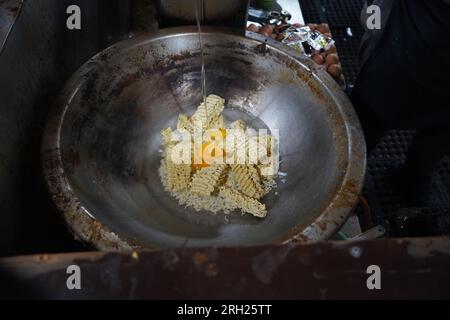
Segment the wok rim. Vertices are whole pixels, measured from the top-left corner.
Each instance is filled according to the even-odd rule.
[[[155,245],[142,245],[135,239],[128,238],[111,231],[108,227],[89,214],[71,188],[62,163],[60,144],[60,135],[66,113],[74,97],[83,83],[83,76],[96,66],[90,62],[98,60],[103,54],[123,49],[146,42],[158,41],[158,39],[192,34],[197,32],[195,27],[178,27],[161,30],[155,33],[141,35],[136,37],[119,42],[95,55],[84,64],[76,71],[65,85],[55,104],[48,118],[44,133],[41,151],[43,171],[47,188],[52,200],[72,234],[80,241],[91,244],[99,250],[108,251],[127,251],[145,249],[162,249]],[[329,239],[346,221],[357,203],[362,190],[366,167],[366,148],[365,141],[360,123],[355,111],[349,99],[339,85],[326,71],[323,67],[316,64],[309,58],[300,54],[275,40],[248,31],[245,37],[233,30],[215,27],[203,27],[203,34],[220,33],[249,41],[255,41],[255,44],[266,43],[270,49],[286,55],[294,60],[309,71],[312,75],[334,100],[338,107],[344,123],[348,141],[348,154],[346,172],[335,196],[323,210],[321,214],[305,228],[305,222],[300,223],[271,243],[282,244],[307,243]]]

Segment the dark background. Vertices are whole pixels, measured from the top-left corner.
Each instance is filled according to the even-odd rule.
[[[40,159],[41,139],[47,115],[67,79],[88,59],[111,44],[141,32],[157,30],[158,22],[154,0],[41,0],[37,1],[26,1],[5,46],[0,54],[0,158],[0,256],[25,254],[81,251],[90,249],[77,242],[67,230],[49,199],[43,180]],[[432,192],[436,194],[435,201],[425,208],[408,208],[402,195],[392,184],[389,176],[392,169],[400,166],[406,161],[406,154],[415,131],[394,130],[387,135],[368,157],[368,171],[364,193],[372,210],[372,223],[383,225],[388,231],[388,236],[424,236],[448,234],[450,226],[450,159],[444,159],[434,179]],[[359,20],[363,0],[299,0],[307,23],[329,22],[338,49],[347,83],[347,92],[351,92],[358,73],[358,49],[363,32]],[[66,27],[66,8],[73,4],[82,7],[82,30],[69,31]],[[12,6],[8,9],[13,16],[19,12],[17,7]],[[357,210],[362,217],[362,208]]]
[[[40,159],[41,139],[46,117],[63,85],[73,72],[93,55],[110,45],[129,36],[131,30],[130,17],[134,2],[119,0],[57,0],[46,0],[42,1],[25,1],[0,57],[0,142],[0,211],[1,215],[0,232],[0,256],[49,252],[59,252],[80,251],[86,248],[74,240],[72,235],[66,229],[48,198],[43,180]],[[69,31],[66,27],[67,7],[73,4],[82,7],[82,30]],[[18,13],[17,7],[10,6],[11,13]]]

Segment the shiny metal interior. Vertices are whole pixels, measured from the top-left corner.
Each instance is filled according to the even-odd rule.
[[[176,28],[122,42],[110,48],[88,61],[73,77],[64,90],[46,129],[43,148],[44,171],[52,197],[70,227],[79,238],[92,243],[101,249],[127,249],[132,247],[228,246],[328,239],[345,220],[357,201],[365,171],[365,146],[358,120],[349,101],[339,87],[325,72],[306,59],[284,51],[273,44],[243,37],[218,29],[206,29],[204,36],[206,59],[207,91],[224,97],[227,101],[226,115],[231,119],[239,117],[250,121],[255,128],[280,129],[281,171],[288,176],[278,178],[278,189],[264,199],[270,212],[265,220],[235,213],[229,216],[200,213],[181,207],[164,191],[158,175],[162,144],[159,133],[162,128],[175,125],[179,113],[191,114],[201,100],[198,34],[192,28]]]

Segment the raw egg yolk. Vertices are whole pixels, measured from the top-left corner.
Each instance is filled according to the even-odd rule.
[[[211,163],[215,157],[222,158],[225,154],[223,149],[217,147],[214,142],[209,142],[211,143],[203,143],[202,146],[201,150],[196,150],[197,153],[198,151],[198,158],[202,159],[202,163],[200,164],[193,164],[192,167],[195,171],[196,170],[204,168],[211,166],[205,160],[205,158],[210,158],[211,156],[211,161],[207,161]],[[220,129],[217,131],[219,131],[221,135],[223,140],[225,140],[226,136],[226,129]],[[209,152],[207,153],[205,155],[205,152]],[[212,148],[212,151],[209,150]]]

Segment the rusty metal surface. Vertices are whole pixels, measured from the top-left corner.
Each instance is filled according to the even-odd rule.
[[[327,239],[341,226],[357,201],[365,170],[365,145],[359,122],[347,97],[327,73],[309,60],[274,43],[264,43],[236,35],[222,29],[205,29],[204,35],[207,64],[208,90],[225,97],[229,102],[228,116],[247,118],[257,128],[281,129],[281,171],[288,172],[287,183],[279,183],[278,195],[267,198],[269,217],[262,221],[234,214],[227,222],[224,217],[197,213],[181,208],[162,189],[158,174],[160,141],[159,132],[164,126],[173,125],[179,112],[190,113],[201,100],[198,37],[194,28],[166,29],[152,36],[143,36],[120,43],[99,54],[84,65],[68,84],[46,129],[43,147],[43,164],[50,193],[72,231],[82,240],[93,244],[103,250],[130,250],[137,247],[162,247],[236,245],[303,242]]]
[[[117,253],[90,253],[55,255],[41,255],[0,259],[0,271],[19,283],[36,297],[56,299],[246,299],[423,299],[450,298],[450,237],[422,239],[395,239],[359,242],[330,242],[305,245],[240,248],[183,249],[153,252]],[[66,286],[67,275],[66,268],[74,264],[81,268],[81,290],[68,290]],[[381,270],[381,290],[368,290],[366,284],[368,276],[367,267],[377,265]]]

